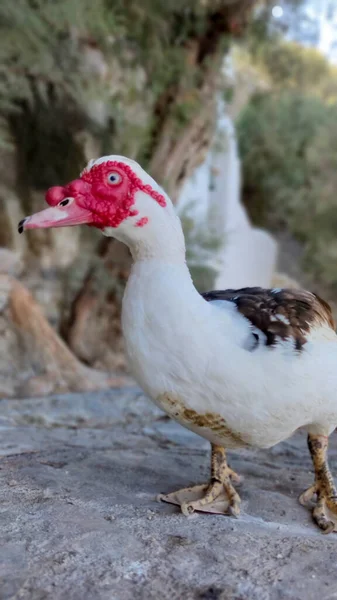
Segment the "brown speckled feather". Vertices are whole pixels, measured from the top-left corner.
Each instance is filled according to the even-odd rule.
[[[300,350],[307,341],[306,336],[313,327],[326,324],[335,331],[335,325],[330,307],[327,303],[316,295],[308,291],[293,289],[265,289],[258,287],[205,292],[202,296],[208,301],[223,300],[232,302],[236,305],[239,312],[250,321],[254,329],[260,330],[265,335],[265,345],[274,346],[278,338],[284,340],[293,337],[296,349]],[[256,340],[255,348],[259,342],[258,334],[253,334]]]

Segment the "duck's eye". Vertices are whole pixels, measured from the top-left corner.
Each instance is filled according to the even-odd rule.
[[[66,198],[60,202],[59,205],[60,206],[64,207],[65,206],[69,204],[73,199],[74,198]]]
[[[121,179],[121,175],[117,172],[110,172],[108,176],[108,182],[112,185],[116,185],[120,183],[122,178]]]

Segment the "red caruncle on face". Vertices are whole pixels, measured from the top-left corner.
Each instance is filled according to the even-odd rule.
[[[95,163],[84,171],[79,178],[64,186],[55,186],[49,189],[46,194],[46,200],[50,207],[23,219],[19,224],[19,233],[25,229],[63,227],[87,224],[102,229],[109,228],[116,228],[124,221],[130,217],[137,217],[129,223],[138,228],[145,227],[149,222],[149,216],[140,213],[135,206],[137,192],[141,191],[162,207],[166,206],[165,196],[141,179],[127,162],[122,160],[110,160],[106,158],[100,163]],[[148,176],[144,173],[145,181]]]
[[[90,196],[87,200],[90,205],[90,209],[94,214],[96,223],[102,226],[118,227],[122,221],[126,219],[130,214],[131,207],[134,203],[134,197],[135,187],[130,176],[121,165],[114,161],[109,161],[93,167],[88,171],[82,174],[81,180],[90,184],[91,191]]]
[[[134,208],[135,200],[135,195],[137,191],[142,191],[149,195],[162,207],[166,206],[166,202],[164,196],[155,190],[149,185],[144,184],[129,166],[124,163],[116,161],[108,161],[94,166],[89,170],[84,172],[79,181],[90,186],[90,194],[83,198],[83,207],[93,212],[93,224],[101,228],[108,227],[118,227],[123,221],[129,217],[138,215],[138,211]],[[135,225],[138,227],[145,226],[149,219],[145,216],[138,220]]]

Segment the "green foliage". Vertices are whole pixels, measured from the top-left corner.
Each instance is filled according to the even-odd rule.
[[[270,27],[270,10],[273,4],[268,4],[260,11],[256,19],[252,20],[247,30],[247,35],[237,54],[240,60],[246,63],[246,70],[249,66],[259,73],[262,80],[274,90],[296,90],[319,97],[330,103],[336,102],[337,96],[337,69],[315,48],[304,46],[298,43],[286,41],[279,32]],[[300,5],[303,0],[288,0],[287,4]]]
[[[296,91],[256,94],[238,118],[237,129],[239,146],[242,158],[244,177],[244,199],[249,208],[255,222],[262,223],[267,221],[275,226],[287,212],[287,222],[292,209],[294,192],[301,190],[307,180],[306,151],[321,124],[328,123],[330,110],[318,98],[308,97]]]
[[[283,88],[301,89],[303,91],[308,90],[312,91],[317,89],[327,77],[331,77],[333,70],[323,55],[313,48],[307,48],[296,43],[291,43],[275,39],[261,45],[255,54],[255,60],[265,72],[274,87]]]
[[[337,293],[337,198],[336,194],[337,186],[337,108],[331,111],[331,118],[325,126],[319,128],[315,137],[307,149],[306,157],[308,172],[306,188],[301,191],[298,200],[298,216],[294,228],[295,233],[304,238],[306,244],[305,267],[312,273],[316,280],[322,281],[333,288],[334,293]]]
[[[224,245],[224,241],[223,237],[219,238],[210,225],[212,215],[208,214],[208,219],[204,222],[200,223],[195,218],[195,203],[192,201],[183,208],[179,215],[181,220],[185,238],[186,248],[186,259],[195,286],[199,292],[203,292],[208,291],[214,288],[214,283],[219,270],[219,265],[217,259],[217,255]]]
[[[243,197],[254,222],[276,229],[286,228],[304,244],[304,269],[315,279],[337,292],[337,245],[336,236],[337,214],[336,188],[337,184],[337,70],[316,50],[283,41],[277,36],[264,33],[263,41],[259,43],[256,36],[250,38],[250,57],[243,54],[242,63],[247,69],[252,63],[269,90],[254,95],[239,117],[237,127],[243,170]]]
[[[207,25],[208,3],[192,0],[142,0],[94,0],[20,0],[0,3],[0,116],[5,120],[10,118],[12,136],[17,146],[21,148],[21,175],[26,183],[37,188],[66,180],[69,174],[69,164],[73,175],[83,161],[76,139],[78,132],[89,131],[101,148],[137,157],[140,149],[149,140],[149,130],[154,124],[151,110],[157,98],[186,72],[185,85],[196,85],[197,72],[195,68],[186,69],[186,41],[195,35],[202,34]],[[176,107],[177,126],[183,127],[197,108],[193,94]],[[47,166],[56,161],[59,165]]]
[[[260,94],[255,96],[241,114],[237,124],[239,144],[242,160],[244,182],[243,191],[245,203],[254,221],[259,224],[266,225],[274,229],[286,228],[303,241],[305,248],[305,269],[325,284],[337,285],[337,245],[334,240],[337,222],[337,204],[336,199],[337,169],[337,106],[325,103],[322,99],[296,90],[279,91]]]

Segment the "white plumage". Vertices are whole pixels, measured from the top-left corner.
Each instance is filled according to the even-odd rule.
[[[188,408],[200,413],[216,413],[224,418],[229,428],[240,435],[246,444],[262,448],[270,447],[287,438],[297,429],[304,426],[311,433],[329,435],[337,425],[337,336],[330,327],[321,325],[314,328],[301,354],[295,351],[293,339],[278,341],[273,349],[261,343],[253,352],[246,349],[252,330],[250,322],[238,312],[235,305],[227,301],[207,302],[196,292],[182,256],[181,264],[172,264],[154,259],[136,262],[133,266],[124,297],[122,323],[130,365],[136,378],[148,395],[174,418],[174,408],[160,399],[168,394]],[[222,444],[229,448],[238,446],[237,442],[220,438],[211,431],[183,422],[187,426],[215,444]]]

